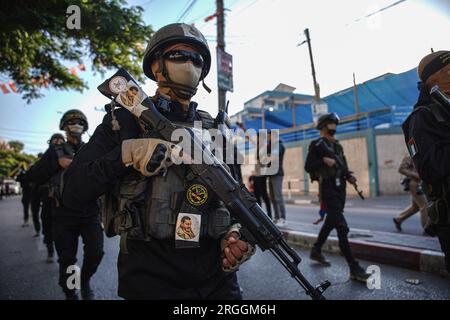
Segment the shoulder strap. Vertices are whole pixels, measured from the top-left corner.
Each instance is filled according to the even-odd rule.
[[[415,113],[420,110],[425,110],[432,113],[436,120],[441,123],[445,121],[440,110],[440,105],[434,104],[432,105],[422,105],[417,107],[412,111],[411,115]]]

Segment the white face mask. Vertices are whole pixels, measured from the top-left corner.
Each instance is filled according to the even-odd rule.
[[[81,134],[83,133],[84,127],[83,125],[76,124],[74,125],[68,125],[68,129],[70,133]]]
[[[189,87],[196,88],[199,82],[202,72],[202,68],[197,68],[189,61],[185,63],[177,63],[166,61],[167,71],[171,81],[178,84],[185,85]]]

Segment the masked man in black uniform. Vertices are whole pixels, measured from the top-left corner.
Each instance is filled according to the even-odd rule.
[[[27,178],[31,181],[39,183],[50,183],[50,193],[53,200],[52,209],[53,221],[53,231],[52,235],[58,255],[58,260],[60,269],[59,282],[67,299],[78,299],[76,281],[68,281],[70,276],[75,274],[73,267],[77,261],[76,257],[79,237],[82,236],[84,247],[84,259],[80,278],[81,292],[83,299],[89,300],[94,298],[94,294],[90,286],[90,279],[97,269],[103,255],[103,233],[100,221],[99,207],[92,207],[87,210],[73,210],[62,203],[63,186],[63,178],[66,170],[71,163],[75,154],[83,147],[82,134],[88,130],[88,124],[86,116],[80,110],[69,110],[63,116],[60,122],[60,129],[66,131],[66,143],[50,145],[42,157],[27,174]],[[70,192],[78,192],[76,189]]]
[[[159,133],[145,128],[128,110],[108,105],[109,112],[97,128],[89,142],[78,154],[65,176],[64,204],[76,209],[93,207],[97,198],[102,195],[103,219],[106,235],[120,235],[120,251],[118,259],[118,295],[126,299],[240,299],[241,295],[235,272],[238,266],[252,255],[255,249],[240,239],[240,225],[232,222],[229,213],[221,202],[214,198],[214,190],[210,190],[187,175],[186,164],[177,165],[170,161],[171,151],[175,144],[162,140]],[[192,25],[177,23],[165,26],[154,34],[146,49],[143,65],[143,70],[146,76],[158,83],[158,89],[152,100],[157,108],[166,118],[180,126],[191,127],[194,121],[200,121],[204,129],[213,128],[215,120],[207,113],[197,109],[197,104],[191,101],[197,90],[197,86],[209,72],[211,60],[209,48],[203,35]],[[176,232],[185,216],[191,219],[192,237],[182,238]]]
[[[356,179],[349,170],[345,159],[343,147],[334,136],[336,132],[336,128],[339,122],[339,118],[334,112],[320,116],[318,122],[317,129],[320,130],[321,138],[311,142],[305,166],[305,170],[311,175],[311,179],[319,181],[319,196],[321,204],[324,205],[327,215],[325,222],[320,231],[317,240],[312,249],[310,258],[325,265],[330,264],[321,253],[321,249],[331,231],[336,228],[340,249],[350,267],[350,277],[355,280],[364,282],[370,277],[353,257],[348,240],[348,235],[349,229],[345,218],[343,214],[346,200],[346,180],[352,184],[356,184]]]
[[[408,149],[419,175],[423,182],[429,203],[428,212],[430,224],[425,228],[426,232],[433,236],[438,236],[443,251],[445,255],[446,269],[450,273],[450,104],[449,100],[450,94],[450,51],[438,51],[425,56],[421,61],[418,67],[420,94],[419,98],[412,112],[403,124],[403,131]],[[433,90],[433,86],[440,89],[442,96]]]
[[[43,241],[47,248],[47,262],[53,262],[54,252],[53,228],[52,199],[52,190],[50,181],[49,181],[42,185],[42,208],[41,212],[42,230],[44,237]],[[59,133],[53,134],[48,142],[50,147],[58,148],[58,146],[62,146],[65,142],[65,139],[63,135]]]

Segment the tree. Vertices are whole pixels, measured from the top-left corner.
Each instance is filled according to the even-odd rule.
[[[126,6],[125,0],[98,0],[94,1],[80,0],[16,0],[2,2],[2,9],[0,15],[2,26],[0,33],[0,73],[15,82],[18,90],[29,104],[34,99],[42,96],[41,89],[47,87],[63,90],[74,89],[81,92],[88,87],[86,83],[68,70],[74,63],[81,64],[83,57],[90,57],[93,71],[103,73],[110,69],[125,68],[139,80],[143,80],[141,65],[145,44],[152,35],[152,28],[144,23],[142,17],[143,7],[135,6]],[[80,9],[80,29],[68,29],[70,20],[74,20],[73,12],[68,13],[68,7],[76,4]]]
[[[18,153],[13,150],[0,150],[0,178],[10,177],[10,175],[17,174],[19,167],[25,163],[29,166],[35,162],[36,158],[32,155],[22,153]]]
[[[11,148],[17,153],[20,153],[24,148],[24,144],[22,142],[18,141],[9,141],[8,143]]]

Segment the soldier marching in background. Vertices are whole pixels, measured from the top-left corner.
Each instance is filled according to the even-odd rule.
[[[327,214],[323,225],[320,231],[316,242],[312,248],[310,258],[324,265],[331,265],[321,253],[321,249],[330,233],[334,229],[336,229],[339,243],[339,247],[349,266],[351,279],[364,282],[370,277],[354,258],[350,248],[348,237],[349,229],[345,218],[343,214],[346,200],[346,180],[352,184],[356,184],[356,179],[349,170],[346,161],[343,148],[339,142],[334,136],[336,132],[336,128],[339,122],[339,117],[334,113],[329,113],[321,116],[318,120],[317,128],[320,132],[321,138],[311,142],[308,153],[305,165],[305,169],[311,176],[312,180],[317,180],[319,183],[320,202]]]
[[[60,129],[66,131],[66,142],[61,144],[57,143],[51,144],[42,157],[27,174],[28,180],[40,183],[50,183],[51,188],[53,224],[53,237],[58,255],[59,269],[59,284],[68,299],[78,299],[77,288],[67,281],[72,274],[68,268],[76,264],[79,237],[83,238],[84,250],[84,257],[80,280],[82,298],[88,300],[94,299],[94,293],[90,286],[90,280],[102,260],[103,252],[103,233],[100,221],[100,212],[98,207],[86,209],[82,207],[74,211],[62,203],[62,196],[64,192],[63,177],[66,170],[72,162],[75,155],[83,147],[82,134],[88,130],[87,118],[81,111],[73,109],[66,112],[60,122]],[[77,190],[67,191],[77,193]]]

